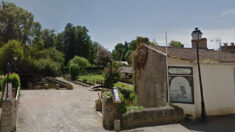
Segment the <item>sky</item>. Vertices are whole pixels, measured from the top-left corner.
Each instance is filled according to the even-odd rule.
[[[219,39],[223,43],[228,43],[235,42],[235,0],[6,0],[4,1],[12,2],[21,7],[33,13],[35,20],[40,22],[43,28],[55,29],[56,33],[63,31],[66,24],[71,23],[76,26],[77,25],[86,26],[89,31],[88,33],[91,37],[92,41],[96,41],[111,51],[117,43],[124,43],[125,41],[129,42],[139,36],[149,37],[150,41],[156,40],[161,45],[165,45],[165,32],[167,32],[167,41],[175,40],[183,43],[187,47],[191,47],[191,33],[196,26],[202,31],[203,35],[208,41],[208,47],[216,49],[219,47]]]

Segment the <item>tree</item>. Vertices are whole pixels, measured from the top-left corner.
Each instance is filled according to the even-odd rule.
[[[95,61],[97,65],[101,66],[105,66],[103,67],[107,66],[108,63],[112,61],[112,58],[111,53],[110,53],[107,51],[103,49],[102,49],[97,53]]]
[[[114,63],[113,62],[112,67],[111,69],[110,65],[111,67],[110,62],[105,69],[104,74],[103,72],[104,76],[104,83],[105,87],[110,88],[112,88],[114,84],[114,83],[118,82],[119,78],[120,78],[120,74],[119,67]]]
[[[129,65],[132,65],[133,59],[133,53],[136,51],[134,50],[128,50],[126,53],[125,57]]]
[[[131,60],[129,56],[131,55],[131,52],[136,50],[137,46],[137,39],[133,40],[130,43],[126,42],[124,43],[126,44],[119,43],[117,44],[112,52],[112,55],[115,60],[120,61],[129,61],[131,64]],[[151,45],[157,45],[157,43],[155,40],[152,42],[148,41],[147,43]]]
[[[70,60],[68,64],[68,66],[69,68],[71,64],[76,64],[80,67],[82,68],[83,67],[87,67],[91,66],[90,62],[85,58],[84,57],[76,56]]]
[[[14,40],[10,40],[7,44],[4,44],[2,48],[0,50],[0,66],[3,71],[6,71],[8,61],[11,65],[12,65],[16,66],[18,63],[24,56],[24,49],[22,45],[19,41]],[[17,60],[14,59],[17,58]]]
[[[64,64],[64,55],[61,51],[60,53],[58,50],[57,51],[55,47],[41,50],[36,49],[33,47],[31,47],[31,54],[30,52],[31,57],[32,57],[37,60],[43,58],[47,59],[46,58],[52,59],[51,60],[61,64]]]
[[[92,46],[92,40],[91,42],[90,37],[88,34],[88,29],[84,26],[74,26],[70,23],[68,23],[65,28],[64,32],[63,32],[58,35],[61,35],[56,37],[60,39],[60,42],[57,42],[57,45],[61,45],[60,48],[62,47],[66,57],[65,58],[65,63],[67,64],[69,60],[73,58],[75,55],[83,57],[88,58],[89,61],[92,62],[94,61],[95,55],[94,50]]]
[[[72,24],[70,23],[68,23],[65,28],[64,33],[64,39],[63,37],[64,47],[65,61],[66,65],[70,59],[72,59],[75,53],[74,54],[75,49],[74,51],[75,47],[74,46],[75,33],[74,29],[75,30]]]
[[[130,42],[129,49],[130,50],[136,50],[137,46],[137,40],[133,40]]]
[[[30,43],[30,36],[32,36],[32,29],[34,21],[33,22],[34,17],[33,17],[32,13],[29,12],[15,5],[15,4],[2,1],[1,5],[0,6],[0,41],[7,43],[8,41],[13,39],[18,40],[24,44],[29,43]]]
[[[38,49],[38,47],[34,45],[31,45],[27,47],[29,49],[25,51],[26,55],[25,54],[23,66],[24,67],[28,66],[26,64],[30,65],[27,67],[31,68],[31,75],[32,73],[37,73],[44,76],[56,76],[61,74],[63,63],[64,65],[64,55],[63,53],[58,51],[55,47],[51,48],[44,49],[42,50]],[[32,72],[34,71],[36,71],[36,72]]]
[[[184,46],[181,42],[172,40],[170,43],[170,46],[173,47],[184,47]]]
[[[107,51],[102,45],[97,42],[93,41],[95,42],[92,42],[92,44],[93,56],[90,56],[93,58],[91,58],[93,61],[94,62],[96,55],[102,50],[106,50]],[[92,63],[92,62],[91,61],[91,63]]]
[[[44,29],[42,32],[42,37],[44,44],[43,43],[44,48],[48,48],[55,47],[56,37],[55,33],[54,35],[54,30]]]
[[[79,68],[78,64],[72,64],[69,66],[69,70],[70,74],[72,80],[76,80],[77,77],[79,73]]]
[[[126,51],[125,47],[126,48],[122,43],[118,43],[115,47],[116,48],[112,51],[114,52],[112,53],[115,60],[121,61],[125,60],[125,49]]]

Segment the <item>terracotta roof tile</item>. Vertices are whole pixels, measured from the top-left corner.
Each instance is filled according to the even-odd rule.
[[[199,52],[200,60],[208,60],[220,62],[235,63],[235,54],[226,52],[218,51],[213,50],[199,49]],[[192,60],[192,61],[196,60],[196,49],[194,48],[184,48],[168,47],[168,56],[173,57],[174,57],[186,60]],[[165,46],[155,46],[147,45],[145,46],[153,48],[163,53],[167,53],[166,52]]]

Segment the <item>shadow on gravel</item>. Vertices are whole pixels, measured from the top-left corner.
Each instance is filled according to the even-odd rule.
[[[181,123],[182,125],[188,129],[195,131],[213,132],[235,132],[235,115],[226,115],[228,116],[223,116],[209,117],[206,121],[196,120],[192,122],[190,121],[186,121],[183,123]]]

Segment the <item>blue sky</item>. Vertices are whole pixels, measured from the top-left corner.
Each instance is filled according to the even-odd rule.
[[[117,43],[121,42],[130,41],[136,38],[136,36],[143,36],[147,37],[151,40],[155,39],[160,44],[165,43],[165,32],[168,32],[168,41],[173,40],[181,41],[187,47],[191,47],[191,33],[197,26],[203,33],[203,37],[207,37],[209,48],[218,48],[218,44],[210,41],[212,39],[220,38],[224,42],[230,43],[235,41],[235,0],[156,0],[4,0],[9,2],[13,2],[17,5],[20,6],[34,14],[35,20],[40,22],[44,28],[54,29],[57,33],[63,31],[66,24],[70,22],[74,25],[81,25],[87,27],[92,40],[98,42],[111,51]]]

